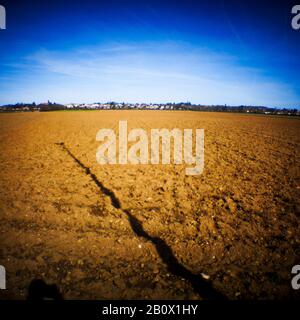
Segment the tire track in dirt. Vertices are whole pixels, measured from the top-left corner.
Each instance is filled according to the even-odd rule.
[[[177,196],[176,191],[177,190],[180,183],[179,184],[177,179],[173,183],[172,187],[170,200],[172,201],[173,205],[172,204],[172,209],[177,216],[177,217],[180,216],[180,211],[179,209],[180,205],[180,201],[177,200]],[[150,133],[153,128],[148,124],[144,121],[140,121],[142,125],[140,126],[143,128],[144,128]],[[180,123],[176,123],[172,126],[175,128],[180,128]],[[186,184],[186,175],[184,175],[184,179],[183,183]],[[177,165],[173,164],[173,168],[177,167],[175,166]],[[174,171],[176,172],[176,168]],[[168,128],[171,129],[172,131],[172,128]]]
[[[273,136],[271,135],[260,132],[258,133],[251,130],[240,129],[238,130],[244,134],[252,136],[257,136],[260,138],[265,138],[270,139],[268,140],[274,142],[279,142],[285,144],[290,145],[294,147],[299,147],[300,145],[300,143],[296,142],[290,142],[285,140],[278,136],[274,135]]]
[[[189,282],[195,291],[204,299],[212,299],[223,300],[227,298],[221,293],[214,289],[211,283],[203,278],[193,273],[181,264],[175,256],[172,250],[163,239],[149,235],[145,230],[141,222],[127,209],[122,208],[120,200],[118,199],[113,191],[105,187],[102,182],[97,179],[96,175],[75,156],[66,146],[64,142],[55,143],[74,160],[79,167],[83,169],[86,175],[90,176],[101,192],[110,198],[112,204],[115,208],[120,210],[127,215],[129,223],[134,233],[139,237],[151,242],[155,246],[156,250],[162,261],[166,264],[168,271],[174,275],[182,278]]]

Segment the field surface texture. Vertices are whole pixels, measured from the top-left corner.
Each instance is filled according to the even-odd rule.
[[[291,288],[291,266],[300,263],[300,174],[299,170],[300,152],[300,120],[292,118],[215,113],[152,111],[93,111],[89,112],[69,112],[0,114],[0,265],[5,266],[7,274],[7,290],[0,290],[0,298],[26,299],[29,284],[35,279],[42,279],[48,284],[56,284],[65,299],[203,299],[218,298],[239,299],[268,299],[299,298],[298,293]],[[151,128],[205,129],[205,162],[203,174],[196,176],[186,176],[185,171],[186,165],[131,165],[99,165],[96,160],[96,152],[101,143],[96,141],[96,134],[100,128],[111,128],[118,131],[119,120],[128,120],[128,129],[141,128],[150,133]]]

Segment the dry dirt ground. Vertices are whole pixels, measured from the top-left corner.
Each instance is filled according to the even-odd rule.
[[[203,299],[221,297],[232,299],[269,299],[298,298],[300,293],[291,289],[291,267],[300,263],[300,174],[299,170],[300,150],[300,120],[290,118],[216,113],[153,111],[92,111],[86,112],[0,114],[0,262],[7,270],[7,291],[0,290],[0,298],[25,299],[30,282],[34,279],[42,279],[49,284],[56,284],[65,299]],[[185,176],[185,165],[98,165],[95,155],[99,144],[95,139],[97,131],[102,128],[118,128],[118,120],[127,120],[129,128],[205,128],[205,166],[203,174],[198,176]]]

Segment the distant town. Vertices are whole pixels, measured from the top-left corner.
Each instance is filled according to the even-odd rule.
[[[19,103],[0,106],[0,112],[46,112],[63,110],[67,111],[76,110],[146,110],[185,110],[194,111],[217,112],[249,113],[260,114],[282,115],[293,116],[300,116],[300,109],[292,108],[276,108],[261,106],[250,106],[242,105],[238,106],[218,105],[211,105],[193,104],[189,102],[173,103],[123,103],[114,102],[81,104],[74,103],[66,104],[61,104],[48,101],[49,102],[38,104],[34,103]]]

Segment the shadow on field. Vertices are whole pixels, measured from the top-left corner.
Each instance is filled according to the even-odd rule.
[[[59,301],[63,300],[63,297],[58,288],[57,285],[53,284],[50,285],[45,283],[43,280],[39,279],[36,279],[32,280],[29,286],[27,300],[34,301],[41,301],[46,299],[50,300]]]
[[[86,167],[65,145],[63,141],[55,144],[59,146],[83,169],[85,173],[91,177],[102,193],[110,197],[112,205],[117,209],[122,210],[127,216],[131,227],[133,231],[137,236],[149,241],[156,247],[157,252],[162,260],[167,266],[169,272],[188,281],[192,286],[195,292],[196,292],[204,299],[215,299],[222,300],[227,298],[222,294],[214,289],[210,282],[204,279],[200,276],[194,274],[180,263],[173,253],[171,249],[163,239],[149,235],[144,229],[141,222],[137,218],[133,216],[129,210],[122,208],[120,201],[116,196],[113,191],[107,188],[97,179],[96,175],[91,172],[90,168]]]

